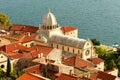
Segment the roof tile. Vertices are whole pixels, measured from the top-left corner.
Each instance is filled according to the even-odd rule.
[[[58,80],[80,80],[78,78],[71,75],[66,74],[62,73],[61,74],[57,79]]]
[[[15,80],[46,80],[41,77],[36,76],[29,73],[26,73],[24,74]]]
[[[75,57],[71,57],[65,60],[64,59],[64,63],[72,66],[79,67],[91,66],[92,65],[89,61],[81,59],[79,56],[73,56]]]
[[[40,74],[41,72],[41,68],[39,63],[38,65],[32,66],[25,69],[24,70],[31,73]]]
[[[10,30],[17,31],[32,32],[36,32],[39,28],[34,26],[27,25],[17,24],[13,24],[10,29]]]
[[[104,60],[100,58],[92,58],[88,59],[88,60],[95,64],[100,64],[98,63],[104,62]]]
[[[61,29],[63,33],[64,33],[68,32],[78,29],[71,26],[64,26],[66,27],[62,27]]]

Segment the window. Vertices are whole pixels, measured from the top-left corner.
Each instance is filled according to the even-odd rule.
[[[74,52],[74,47],[73,49],[73,54]]]
[[[53,47],[53,44],[51,44],[51,47]]]
[[[31,43],[30,46],[34,46],[34,43]]]
[[[58,49],[58,45],[57,43],[57,47]]]
[[[80,54],[80,50],[78,50],[78,54]]]
[[[2,65],[1,64],[1,68],[4,68],[6,66]]]
[[[89,52],[89,50],[86,50],[85,54],[88,55],[89,55],[90,50]]]
[[[64,50],[64,46],[62,46],[62,50]]]
[[[68,50],[69,52],[69,48],[68,46]]]

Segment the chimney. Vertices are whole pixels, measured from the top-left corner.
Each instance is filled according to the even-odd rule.
[[[41,56],[42,55],[38,54],[38,58],[41,58]]]

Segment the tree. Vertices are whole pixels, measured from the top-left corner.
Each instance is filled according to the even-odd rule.
[[[119,70],[118,76],[120,76],[120,56],[116,55],[116,52],[108,52],[105,50],[101,48],[97,47],[96,48],[96,53],[99,55],[97,56],[105,60],[105,70],[108,70],[116,68]]]
[[[100,45],[100,41],[99,41],[96,39],[91,39],[91,40],[94,46],[95,45]]]
[[[2,13],[0,13],[0,26],[4,26],[4,30],[6,26],[10,26],[12,24],[9,19],[9,18],[6,14]]]
[[[10,58],[8,58],[7,61],[7,71],[6,74],[8,78],[10,76],[11,68]]]

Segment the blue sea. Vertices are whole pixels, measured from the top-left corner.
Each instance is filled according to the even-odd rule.
[[[11,22],[17,24],[24,24],[37,26],[42,23],[42,17],[48,12],[48,8],[52,9],[51,10],[51,12],[53,12],[57,19],[58,23],[62,26],[70,25],[75,27],[79,29],[79,38],[89,39],[91,38],[95,38],[101,42],[103,44],[110,45],[114,45],[112,44],[116,43],[120,44],[120,0],[0,0],[0,12],[5,13],[9,16]]]

